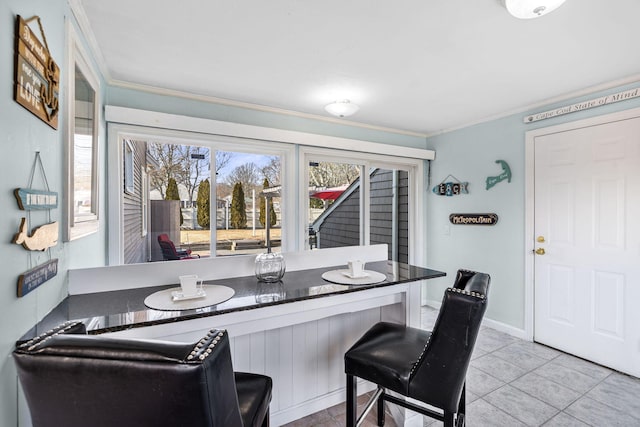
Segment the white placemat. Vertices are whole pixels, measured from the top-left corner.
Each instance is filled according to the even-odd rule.
[[[235,293],[234,289],[226,286],[212,285],[203,285],[203,289],[207,295],[203,297],[185,300],[174,301],[172,294],[173,292],[182,290],[178,287],[164,290],[156,292],[148,296],[143,302],[147,307],[158,310],[182,310],[195,309],[219,304],[231,298]]]
[[[352,285],[366,285],[378,283],[386,280],[386,275],[375,271],[367,270],[363,270],[366,276],[355,278],[349,277],[349,269],[340,269],[328,271],[322,274],[322,278],[330,282],[334,283]]]

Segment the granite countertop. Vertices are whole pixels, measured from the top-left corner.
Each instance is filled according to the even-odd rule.
[[[175,285],[150,287],[68,296],[38,324],[22,337],[20,341],[28,340],[60,324],[70,320],[83,320],[90,334],[97,334],[187,320],[245,310],[249,310],[276,305],[387,286],[408,282],[446,276],[443,272],[391,261],[368,262],[365,269],[381,272],[387,276],[385,282],[369,285],[345,285],[330,283],[321,277],[324,272],[345,267],[341,266],[287,272],[279,283],[258,283],[254,276],[205,281],[204,285],[223,285],[235,289],[235,295],[230,299],[220,304],[197,309],[171,311],[155,310],[145,306],[144,301],[147,296],[159,291],[179,286]]]

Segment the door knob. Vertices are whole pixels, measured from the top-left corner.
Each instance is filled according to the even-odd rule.
[[[545,255],[545,251],[544,248],[539,248],[535,250],[535,253],[538,255]]]
[[[545,238],[542,236],[538,236],[536,240],[537,242],[541,243],[545,242]]]

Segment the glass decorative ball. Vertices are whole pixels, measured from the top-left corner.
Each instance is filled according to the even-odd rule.
[[[255,274],[258,280],[262,282],[278,282],[284,275],[286,266],[284,258],[281,253],[262,253],[257,256],[255,260]]]

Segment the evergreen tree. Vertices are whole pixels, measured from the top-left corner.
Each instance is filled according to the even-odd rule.
[[[210,183],[208,179],[203,180],[205,181],[201,181],[198,187],[197,202],[197,220],[199,225],[204,229],[210,229]]]
[[[166,192],[165,196],[165,200],[180,200],[178,188],[176,180],[173,178],[169,178]],[[180,225],[182,225],[184,220],[183,217],[181,207],[180,210]]]
[[[265,221],[266,199],[264,196],[261,196],[259,202],[259,221],[264,228],[266,223]],[[273,200],[271,200],[269,212],[270,220],[270,226],[274,226],[277,220],[275,210],[273,206]],[[263,189],[270,188],[270,183],[266,177],[263,182]]]
[[[165,196],[165,200],[180,200],[179,195],[179,193],[176,180],[173,178],[169,178],[166,192]]]
[[[242,229],[246,228],[246,224],[247,220],[246,215],[246,209],[244,193],[242,186],[239,182],[234,185],[232,196],[231,210],[230,217],[230,224],[231,228],[236,229]]]

